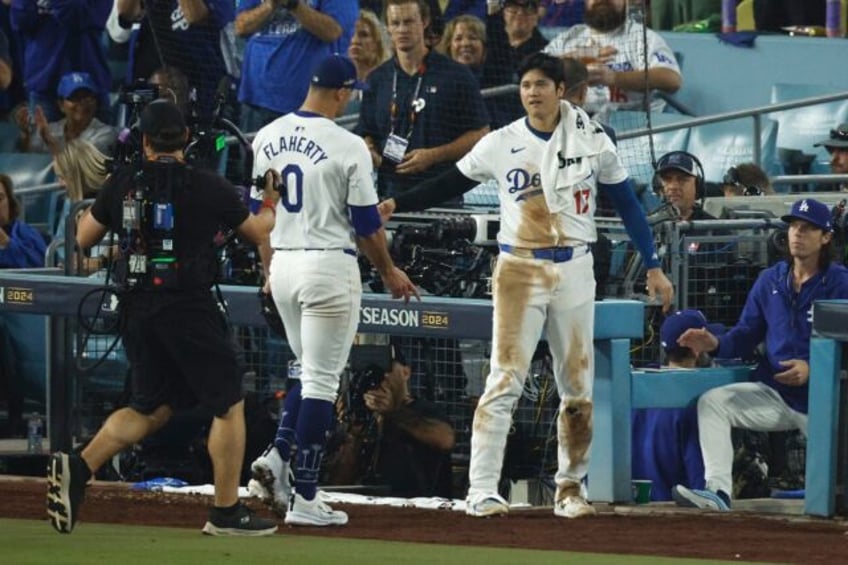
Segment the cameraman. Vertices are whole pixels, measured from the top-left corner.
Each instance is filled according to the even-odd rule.
[[[409,498],[438,496],[451,499],[451,452],[455,443],[455,434],[453,426],[438,406],[426,400],[414,397],[407,386],[411,375],[411,367],[396,351],[390,370],[384,373],[383,380],[362,395],[365,407],[370,412],[366,425],[352,425],[330,473],[329,482],[339,482],[342,476],[351,477],[350,469],[365,469],[365,478],[352,476],[365,482],[390,485],[390,495]],[[374,450],[362,447],[370,441],[374,441]]]
[[[85,250],[98,243],[109,230],[119,236],[121,255],[115,261],[115,276],[126,284],[120,294],[121,335],[132,371],[130,405],[113,412],[81,454],[53,453],[48,464],[48,515],[55,530],[66,534],[74,528],[89,478],[117,453],[128,448],[163,427],[175,410],[199,404],[213,419],[208,438],[208,448],[214,471],[214,503],[202,532],[211,535],[271,535],[277,530],[275,522],[255,516],[237,497],[245,444],[245,427],[241,375],[227,322],[211,290],[217,268],[214,237],[222,224],[256,244],[266,243],[274,217],[264,205],[257,216],[250,215],[233,185],[211,172],[186,166],[183,151],[189,132],[180,110],[171,102],[161,100],[150,103],[139,117],[144,157],[141,167],[122,167],[111,176],[79,223],[76,243]]]

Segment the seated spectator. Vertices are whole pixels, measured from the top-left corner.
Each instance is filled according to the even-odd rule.
[[[743,163],[729,168],[722,181],[721,189],[725,197],[746,196],[774,195],[775,192],[771,185],[769,178],[763,169],[754,163]]]
[[[835,129],[831,129],[829,138],[814,144],[815,147],[823,146],[828,152],[831,158],[830,164],[832,174],[848,174],[848,123],[842,123]],[[830,187],[834,190],[838,190],[844,192],[848,191],[848,182],[844,181]]]
[[[65,187],[66,193],[60,218],[54,234],[54,239],[65,239],[66,227],[73,205],[87,198],[94,198],[110,174],[111,159],[98,150],[93,144],[81,139],[76,139],[64,145],[54,157],[53,167],[59,183]],[[82,273],[91,273],[105,266],[105,255],[93,257],[83,257],[75,271]],[[63,244],[56,249],[57,266],[65,262],[65,248]],[[79,218],[75,217],[72,221],[77,222]]]
[[[698,437],[697,412],[694,403],[684,408],[655,408],[634,410],[632,420],[632,479],[652,481],[651,501],[671,501],[671,489],[678,483],[693,489],[704,489],[704,469]],[[723,333],[721,324],[709,325],[703,313],[697,310],[685,310],[676,312],[665,319],[660,329],[660,340],[666,359],[666,368],[689,369],[709,366],[712,362],[704,352],[679,345],[677,341],[687,329],[708,327],[716,333]]]
[[[92,142],[103,154],[112,155],[117,138],[117,133],[115,129],[96,118],[98,99],[98,91],[90,75],[83,72],[72,72],[63,76],[59,83],[58,89],[59,105],[64,118],[53,122],[48,122],[45,114],[40,106],[35,106],[34,129],[29,126],[30,116],[26,106],[21,106],[16,117],[20,131],[19,146],[23,152],[58,153],[65,143],[77,138]]]
[[[0,174],[0,217],[0,268],[34,268],[43,267],[46,248],[45,238],[38,231],[19,219],[21,209],[19,201],[15,198],[13,183],[10,177],[4,174]]]
[[[678,344],[729,359],[746,357],[762,343],[764,352],[752,374],[751,382],[730,384],[710,390],[700,397],[697,408],[700,444],[705,468],[705,489],[694,489],[678,484],[671,493],[679,505],[727,512],[731,508],[733,448],[731,437],[731,427],[764,431],[801,430],[806,436],[808,412],[810,341],[812,326],[812,307],[815,300],[848,298],[848,268],[831,261],[832,230],[831,213],[827,206],[811,198],[805,198],[794,202],[789,213],[782,218],[788,225],[788,258],[762,271],[749,293],[738,323],[724,335],[717,336],[707,329],[689,329],[677,340]]]
[[[451,498],[451,454],[455,441],[455,433],[452,425],[439,407],[430,402],[412,395],[408,386],[411,373],[411,366],[396,352],[390,370],[384,373],[382,381],[351,401],[365,403],[362,407],[351,406],[353,413],[361,413],[363,420],[352,422],[332,460],[328,462],[328,484],[368,484],[389,485],[391,496],[407,497],[438,497]]]
[[[633,45],[643,45],[643,25],[627,18],[627,5],[625,0],[587,0],[584,16],[585,23],[574,26],[555,37],[545,48],[545,52],[557,56],[578,57],[586,63],[589,71],[590,91],[585,109],[592,115],[599,114],[600,121],[605,121],[608,113],[617,109],[643,109],[647,97],[650,101],[651,110],[658,113],[664,109],[665,102],[655,95],[655,90],[670,93],[676,92],[682,85],[680,70],[674,54],[663,39],[654,30],[646,29],[648,71],[645,73],[642,49],[634,49]]]
[[[676,207],[680,220],[712,220],[717,219],[703,209],[703,200],[705,196],[705,181],[701,164],[694,155],[681,151],[672,151],[658,158],[655,174],[659,182],[662,197],[664,201]]]

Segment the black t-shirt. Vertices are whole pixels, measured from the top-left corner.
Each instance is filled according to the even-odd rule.
[[[247,219],[249,212],[234,186],[226,180],[209,171],[197,170],[178,163],[145,162],[143,181],[136,181],[132,168],[122,168],[113,174],[99,193],[92,207],[92,215],[97,221],[106,226],[122,240],[128,235],[123,226],[123,215],[124,201],[144,183],[151,199],[156,199],[166,167],[175,167],[186,174],[173,176],[183,182],[173,182],[172,193],[174,227],[173,231],[174,253],[178,266],[180,290],[197,290],[208,289],[215,280],[217,267],[215,239],[221,228],[236,228]]]
[[[376,467],[379,481],[390,484],[392,496],[409,497],[425,497],[438,496],[451,499],[451,485],[452,477],[450,453],[441,451],[422,444],[400,429],[391,425],[392,420],[388,419],[383,430],[383,436],[379,447],[380,451]],[[427,400],[415,399],[405,407],[414,411],[422,417],[450,422],[439,407]]]

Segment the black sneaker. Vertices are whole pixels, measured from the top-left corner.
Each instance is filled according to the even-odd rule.
[[[48,461],[47,476],[48,487],[47,500],[47,511],[50,522],[54,529],[61,533],[70,533],[76,524],[79,510],[84,498],[86,485],[91,475],[87,465],[80,455],[57,452],[52,455]]]
[[[208,520],[202,530],[203,534],[218,536],[262,536],[273,535],[277,530],[277,525],[275,521],[256,516],[253,511],[240,501],[235,511],[231,513],[227,513],[216,507],[210,508]]]

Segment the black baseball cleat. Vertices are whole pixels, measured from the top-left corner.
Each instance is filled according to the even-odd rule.
[[[61,533],[71,533],[77,521],[79,510],[84,498],[86,485],[91,475],[87,465],[80,455],[55,452],[49,459],[47,473],[48,490],[47,495],[47,513],[51,524],[55,530]]]
[[[229,511],[216,507],[210,508],[208,520],[202,529],[203,534],[217,536],[264,536],[273,535],[277,530],[277,523],[273,520],[266,519],[255,515],[253,511],[240,501],[234,510]]]

